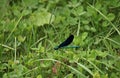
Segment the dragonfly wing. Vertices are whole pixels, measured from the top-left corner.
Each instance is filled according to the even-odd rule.
[[[60,48],[68,45],[73,41],[74,37],[73,35],[70,35],[68,38],[57,47],[55,48],[56,50]]]

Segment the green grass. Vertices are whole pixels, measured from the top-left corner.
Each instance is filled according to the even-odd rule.
[[[120,4],[119,0],[114,0],[116,1],[111,0],[107,1],[99,0],[73,0],[69,1],[65,0],[39,0],[41,1],[35,0],[25,0],[11,1],[5,0],[0,2],[0,11],[1,15],[0,22],[0,78],[119,78],[120,76],[120,12],[119,14],[120,8]],[[74,34],[74,39],[71,45],[76,45],[81,47],[77,49],[73,48],[66,47],[68,48],[63,48],[56,50],[53,48],[66,39],[70,34]]]

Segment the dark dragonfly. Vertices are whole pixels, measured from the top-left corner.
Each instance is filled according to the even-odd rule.
[[[71,42],[72,44],[73,38],[74,40],[74,36],[72,35],[70,35],[67,39],[58,46],[53,49],[58,50],[60,48],[79,48],[79,46],[68,46]]]

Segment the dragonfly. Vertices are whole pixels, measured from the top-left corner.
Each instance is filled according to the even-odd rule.
[[[79,48],[81,46],[69,46],[67,45],[71,44],[74,38],[74,35],[70,35],[68,38],[59,45],[53,49],[57,50],[61,48]]]

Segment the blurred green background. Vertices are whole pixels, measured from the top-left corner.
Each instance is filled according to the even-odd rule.
[[[1,0],[0,3],[0,78],[119,78],[120,76],[120,0]],[[66,39],[72,33],[75,37],[71,45],[77,45],[81,47],[78,49],[64,49],[54,50],[54,47],[58,45]]]

